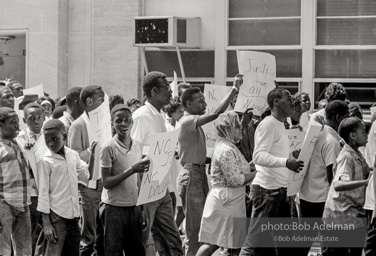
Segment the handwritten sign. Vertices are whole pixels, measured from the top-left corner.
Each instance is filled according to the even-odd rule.
[[[40,85],[34,87],[28,88],[23,90],[24,95],[38,95],[38,97],[40,97],[44,96],[44,87],[42,82]]]
[[[137,203],[137,205],[140,205],[158,200],[165,196],[168,186],[170,183],[170,170],[174,157],[176,146],[178,142],[178,136],[180,132],[180,128],[171,132],[161,133],[155,135],[151,140],[149,151],[147,155],[151,161],[151,165],[149,171],[143,175],[140,191]]]
[[[100,155],[99,157],[100,148],[106,140],[112,138],[111,121],[109,103],[109,99],[107,94],[105,94],[104,101],[100,106],[93,110],[88,113],[89,117],[89,124],[88,129],[90,146],[94,140],[97,142],[95,153],[95,161],[93,173],[92,178],[89,182],[88,186],[91,188],[95,188],[97,179],[101,178],[100,165]]]
[[[275,88],[276,70],[276,65],[275,58],[273,55],[266,53],[251,51],[237,51],[239,74],[244,75],[243,80],[243,84],[240,89],[237,101],[235,107],[235,111],[242,112],[249,108],[253,108],[253,114],[260,116],[266,110],[267,106],[266,98],[268,93]]]
[[[178,86],[177,75],[175,71],[174,72],[174,81],[170,83],[170,85],[172,92],[172,97],[174,97],[178,96]]]
[[[304,138],[306,134],[304,131],[300,131],[300,129],[290,129],[286,131],[289,141],[290,152],[292,152],[296,150],[301,149],[303,144]]]
[[[316,145],[319,134],[323,126],[314,124],[309,127],[309,128],[303,143],[301,151],[298,159],[303,161],[304,163],[304,168],[298,173],[293,173],[293,174],[290,179],[287,190],[287,195],[290,196],[297,194],[300,190],[304,177],[307,171],[308,165],[313,153],[313,151]]]
[[[205,84],[204,94],[206,103],[207,105],[206,109],[206,113],[211,113],[215,111],[218,107],[219,106],[222,99],[231,91],[231,87],[209,84]],[[210,156],[213,150],[215,143],[217,139],[216,132],[214,125],[214,121],[211,122],[203,126],[202,127],[204,131],[206,139],[206,145],[208,149],[207,151],[207,155]]]
[[[42,134],[39,138],[37,142],[35,143],[31,149],[23,151],[25,152],[25,157],[29,162],[31,166],[35,180],[39,180],[38,177],[38,173],[37,168],[38,164],[41,160],[43,156],[48,150],[48,149],[45,143],[44,135]]]

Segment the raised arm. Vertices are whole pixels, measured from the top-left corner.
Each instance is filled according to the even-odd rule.
[[[230,92],[223,98],[218,107],[215,111],[211,113],[207,113],[199,117],[198,121],[197,122],[197,126],[202,126],[216,119],[221,113],[225,112],[233,98],[239,90],[239,89],[243,82],[243,75],[236,75],[234,79],[233,86]]]

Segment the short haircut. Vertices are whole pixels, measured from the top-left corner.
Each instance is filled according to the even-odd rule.
[[[309,96],[309,94],[305,92],[298,92],[293,96],[300,99],[301,97],[305,95]]]
[[[124,98],[120,95],[111,95],[109,98],[110,111],[115,105],[120,104],[124,104]]]
[[[63,134],[65,134],[65,127],[61,120],[55,119],[50,119],[43,125],[43,129],[44,131],[55,130],[62,133]]]
[[[75,101],[80,100],[80,94],[83,88],[84,87],[73,87],[69,89],[66,95],[66,105],[67,103],[68,107],[72,107],[74,105]]]
[[[67,108],[67,105],[64,105],[56,107],[52,114],[52,118],[54,119],[58,119],[63,116],[65,110],[66,112]]]
[[[181,108],[181,102],[177,101],[179,100],[175,100],[169,104],[166,107],[165,105],[165,109],[166,111],[168,116],[171,117],[172,117],[172,115],[180,106]]]
[[[152,71],[145,75],[143,79],[143,90],[147,98],[151,97],[151,92],[154,87],[159,85],[159,79],[165,79],[166,77],[166,75],[164,73],[156,71]]]
[[[330,83],[325,92],[325,98],[326,98],[328,102],[330,102],[334,100],[340,100],[344,101],[346,100],[348,96],[346,91],[342,84],[338,83]]]
[[[270,109],[272,110],[274,106],[274,100],[277,99],[281,99],[283,97],[283,93],[288,91],[285,89],[279,88],[275,88],[268,93],[267,98],[267,103]]]
[[[196,87],[191,87],[184,91],[181,98],[182,98],[182,103],[185,108],[187,106],[187,101],[192,101],[193,97],[193,95],[194,95],[201,92],[200,88]]]
[[[9,88],[14,86],[16,84],[20,84],[18,81],[14,80],[15,81],[11,81],[7,84],[7,88],[8,86]]]
[[[339,100],[335,100],[330,102],[329,102],[325,108],[325,112],[326,116],[329,120],[331,120],[336,117],[336,115],[344,116],[349,110],[348,106],[347,105],[344,101]]]
[[[10,114],[16,113],[14,109],[7,107],[0,107],[0,122],[4,123],[6,120],[7,119],[9,118]]]
[[[128,108],[129,107],[130,107],[135,104],[141,104],[141,101],[137,99],[134,98],[127,101]]]
[[[41,105],[43,101],[47,100],[48,101],[51,103],[51,107],[52,111],[53,112],[55,108],[55,104],[54,102],[50,97],[46,96],[41,96],[43,97],[39,97],[37,101],[38,104]]]
[[[12,92],[10,88],[5,86],[4,87],[0,87],[0,95],[2,95],[4,91],[8,91]]]
[[[131,114],[132,114],[131,110],[124,104],[118,104],[114,106],[111,111],[111,118],[112,120],[116,112],[123,111],[121,110],[127,111]]]
[[[186,83],[182,82],[183,83],[179,83],[178,86],[178,96],[180,97],[182,93],[181,90],[186,89],[188,89],[192,87],[190,83]]]
[[[30,103],[29,103],[25,106],[23,110],[24,112],[24,117],[27,118],[27,110],[31,109],[32,108],[37,108],[41,110],[42,110],[41,106],[38,103],[32,102]]]
[[[92,97],[96,94],[97,90],[103,90],[101,86],[95,85],[90,85],[85,87],[81,90],[80,97],[80,98],[84,105],[86,106],[86,101],[87,99]]]
[[[349,137],[350,133],[354,132],[360,127],[362,123],[365,123],[362,120],[356,117],[350,117],[343,120],[342,121],[339,126],[338,131],[339,134],[345,141],[347,144],[349,141]]]

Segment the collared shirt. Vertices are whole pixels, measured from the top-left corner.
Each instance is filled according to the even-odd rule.
[[[345,144],[336,161],[334,168],[335,174],[326,202],[323,216],[324,218],[353,217],[358,217],[365,214],[363,208],[365,200],[365,188],[364,186],[348,191],[335,191],[334,186],[334,182],[340,180],[345,182],[365,180],[365,176],[369,174],[369,168],[365,160],[359,151],[357,152],[347,144]]]
[[[51,210],[61,217],[68,219],[72,219],[80,216],[79,198],[78,191],[78,177],[88,182],[89,174],[86,163],[81,160],[77,152],[66,147],[65,148],[65,158],[59,155],[49,151],[44,155],[40,163],[41,167],[41,175],[39,175],[39,193],[37,210],[46,214],[49,214]]]
[[[289,141],[284,124],[278,120],[273,116],[268,116],[257,126],[255,134],[255,146],[253,156],[253,161],[255,164],[257,172],[252,184],[256,184],[266,189],[276,189],[288,186],[291,171],[287,169],[286,164],[287,160],[289,157]]]
[[[68,112],[64,111],[63,114],[63,116],[58,119],[61,121],[62,121],[65,127],[66,134],[68,135],[69,130],[71,126],[74,121],[74,119]]]
[[[179,143],[180,147],[180,157],[182,165],[189,163],[196,164],[205,164],[206,158],[206,141],[205,134],[202,127],[197,125],[197,122],[200,116],[198,115],[192,115],[185,111],[183,117],[179,121],[181,125],[181,131],[178,138]]]
[[[31,131],[30,128],[26,128],[26,129],[21,131],[16,139],[16,140],[19,144],[21,149],[25,156],[26,157],[26,147],[30,149],[38,140],[41,136],[42,135],[42,131],[41,130],[38,134]],[[30,166],[30,180],[31,188],[30,195],[33,197],[38,196],[38,192],[37,185],[35,177],[36,176],[38,176],[34,174],[39,170],[33,170],[31,169],[32,167]]]
[[[19,146],[15,140],[7,140],[1,139],[0,142],[0,200],[5,202],[19,210],[24,211],[25,207],[31,204],[30,197],[30,177],[27,163],[21,150]]]
[[[135,111],[132,116],[133,120],[133,124],[131,134],[132,139],[136,141],[142,145],[143,149],[143,154],[146,155],[150,144],[150,140],[152,136],[158,133],[166,132],[165,120],[160,112],[151,104],[147,101],[144,106],[142,106]]]
[[[325,125],[323,130],[320,133],[310,161],[308,164],[307,172],[304,177],[300,193],[299,195],[301,199],[311,202],[325,202],[329,191],[330,185],[327,178],[327,174],[326,167],[334,164],[341,150],[340,142],[341,138],[338,134],[331,126]]]
[[[132,141],[131,147],[127,148],[125,144],[119,140],[118,135],[116,135],[104,143],[101,148],[100,155],[100,166],[103,168],[111,168],[111,176],[115,176],[121,174],[133,165],[140,161],[142,156],[141,146],[137,141]],[[122,182],[110,189],[103,188],[102,194],[101,198],[103,202],[107,204],[121,207],[134,206],[136,205],[138,197],[137,175],[133,174]]]

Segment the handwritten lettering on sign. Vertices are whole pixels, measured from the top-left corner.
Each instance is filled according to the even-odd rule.
[[[286,132],[289,139],[289,144],[290,152],[292,152],[294,151],[302,148],[303,141],[306,134],[304,131],[300,131],[300,129],[290,129],[286,131]]]
[[[101,178],[100,165],[100,158],[99,151],[100,153],[100,148],[106,140],[112,138],[111,121],[109,106],[109,99],[107,94],[105,94],[104,101],[100,106],[93,110],[88,113],[89,117],[89,123],[88,130],[90,146],[94,140],[97,142],[95,153],[95,161],[93,173],[92,178],[88,185],[91,188],[96,188],[97,179]]]
[[[151,165],[149,171],[143,175],[140,191],[137,203],[137,205],[140,205],[151,202],[161,199],[166,194],[167,188],[170,183],[170,174],[172,161],[174,157],[175,150],[178,142],[178,136],[180,132],[180,128],[171,132],[156,134],[151,140],[149,150],[147,155],[151,162]]]
[[[243,80],[243,85],[241,86],[235,108],[236,111],[243,112],[249,108],[254,108],[253,113],[259,116],[266,110],[267,106],[266,98],[268,93],[275,88],[276,70],[276,66],[275,57],[272,55],[267,53],[252,51],[237,51],[239,74],[244,75]]]
[[[43,156],[48,150],[48,149],[45,143],[44,135],[41,135],[38,140],[33,146],[30,150],[25,150],[25,157],[29,162],[32,169],[35,180],[38,180],[38,173],[37,168],[38,164],[41,160]]]
[[[206,109],[206,113],[211,113],[213,112],[219,107],[220,103],[227,94],[231,91],[231,87],[223,86],[221,85],[205,84],[204,92],[205,100],[207,105]],[[206,139],[207,152],[207,156],[210,156],[213,148],[217,139],[216,132],[214,125],[214,121],[211,122],[203,126],[202,127],[204,131]]]
[[[301,151],[298,159],[303,161],[304,163],[304,168],[298,173],[294,173],[291,176],[288,186],[287,191],[288,196],[291,196],[296,194],[300,191],[303,180],[306,173],[307,172],[308,164],[312,156],[315,147],[317,142],[318,137],[323,126],[314,124],[309,127],[309,128],[303,143]]]

